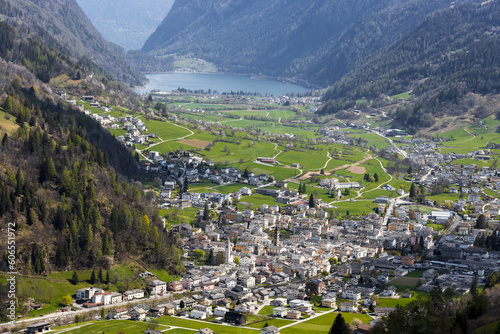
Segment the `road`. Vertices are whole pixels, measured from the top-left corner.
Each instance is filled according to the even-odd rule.
[[[333,201],[327,204],[331,205],[335,203],[350,201],[355,201],[364,194],[375,190],[379,189],[386,184],[387,184],[393,180],[393,179],[392,175],[388,174],[386,169],[378,158],[373,158],[376,160],[380,163],[382,170],[389,176],[389,180],[386,181],[380,184],[376,187],[369,190],[364,191],[364,192],[360,190],[356,190],[357,194],[357,196],[353,198],[342,200]],[[408,195],[404,195],[398,198],[406,197]],[[370,199],[371,202],[374,199]]]
[[[272,158],[275,159],[282,153],[282,151],[278,149],[278,144],[275,143],[275,150],[280,151]]]
[[[447,235],[451,232],[455,230],[458,226],[459,224],[462,220],[461,216],[457,215],[456,214],[454,222],[446,229],[440,238],[436,243],[436,245],[444,243],[446,236]]]
[[[108,309],[114,308],[122,306],[133,305],[147,302],[157,298],[167,300],[166,297],[149,297],[135,300],[112,304],[94,308],[82,308],[74,311],[62,312],[55,312],[44,315],[44,316],[28,318],[15,321],[15,324],[28,323],[33,323],[49,321],[65,317],[70,317],[74,318],[74,316],[79,314],[86,313],[92,311],[100,311],[101,308]],[[0,327],[9,325],[11,323],[1,323]]]
[[[172,141],[181,140],[186,138],[195,134],[193,131],[188,128],[171,122],[167,120],[163,120],[166,122],[186,130],[190,132],[190,134],[181,137],[168,139],[164,140],[160,138],[160,141],[156,143],[150,145],[146,148],[142,150],[140,150],[136,149],[136,153],[137,152],[146,160],[150,162],[154,162],[146,156],[141,152],[145,150],[149,150],[153,147],[168,141]]]
[[[423,176],[422,175],[421,182],[424,181],[425,181],[426,178],[430,175],[433,170],[432,168],[429,168],[428,172]]]
[[[372,132],[383,138],[389,142],[397,151],[400,154],[406,159],[408,158],[408,153],[397,146],[393,141],[393,140],[374,130],[369,130]]]

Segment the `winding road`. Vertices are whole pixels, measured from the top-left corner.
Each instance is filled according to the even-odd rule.
[[[188,128],[171,122],[167,120],[163,120],[168,123],[186,130],[190,132],[190,134],[176,138],[167,139],[165,140],[158,137],[160,141],[150,145],[142,150],[136,149],[136,153],[137,152],[146,160],[150,162],[154,162],[146,156],[141,152],[145,150],[149,150],[153,147],[156,146],[165,142],[172,141],[181,140],[191,136],[195,134],[193,131]]]

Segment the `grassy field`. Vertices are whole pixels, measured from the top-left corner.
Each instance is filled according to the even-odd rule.
[[[391,145],[388,141],[374,133],[370,132],[365,132],[367,133],[363,133],[349,134],[348,137],[355,138],[355,139],[360,138],[364,140],[368,141],[367,147],[375,146],[378,149],[385,149]]]
[[[174,209],[163,210],[159,212],[164,216],[168,216],[167,223],[170,225],[176,225],[182,223],[190,223],[195,221],[197,213],[198,213],[199,209],[195,208],[187,208],[180,210],[176,208],[172,208]]]
[[[261,205],[266,204],[270,206],[275,204],[282,205],[284,205],[275,201],[274,197],[267,196],[260,194],[252,194],[252,196],[246,196],[242,197],[239,204],[237,204],[238,210],[242,210],[249,206],[254,209],[258,209]]]
[[[391,282],[387,283],[387,286],[393,286],[397,288],[398,292],[403,292],[407,289],[414,291],[417,285],[417,283],[420,279],[423,283],[427,280],[414,277],[398,277],[391,281]]]
[[[354,202],[339,202],[332,204],[340,209],[335,209],[335,213],[342,215],[345,215],[348,210],[350,215],[357,215],[366,214],[372,212],[374,208],[378,207],[378,204],[373,202],[372,200],[367,200],[363,201],[357,200]]]
[[[410,207],[409,205],[409,210],[411,210],[423,213],[431,213],[432,211],[436,211],[436,209],[430,207],[417,205],[411,205]]]
[[[405,92],[403,93],[399,93],[401,94],[394,95],[389,98],[397,100],[400,99],[408,99],[412,96],[410,92]]]
[[[266,325],[264,324],[268,324],[268,326],[272,326],[279,327],[287,325],[292,323],[295,321],[277,318],[274,318],[253,324],[247,326],[245,327],[252,328],[261,329]]]
[[[45,277],[18,277],[17,283],[19,293],[28,297],[34,298],[36,302],[42,303],[42,308],[38,310],[34,310],[29,313],[27,317],[32,317],[37,316],[55,311],[64,305],[62,302],[63,296],[68,295],[74,296],[77,289],[85,288],[92,285],[88,281],[91,275],[92,270],[76,270],[79,277],[80,282],[74,285],[71,280],[74,271],[58,272],[54,272]],[[132,288],[141,287],[142,280],[135,278],[138,273],[144,270],[137,265],[131,262],[130,264],[125,264],[115,265],[109,270],[110,284],[94,285],[103,288],[108,291],[117,291],[121,288],[131,289]],[[163,271],[159,271],[163,278],[167,278],[167,274]],[[1,274],[0,277],[5,278],[5,274]],[[103,274],[106,275],[106,270],[103,270]]]
[[[16,131],[20,127],[14,122],[16,122],[16,118],[9,114],[7,117],[10,119],[6,119],[6,113],[0,107],[0,130],[4,130],[10,135]]]
[[[396,307],[397,305],[404,306],[414,300],[414,298],[401,298],[397,299],[387,298],[379,298],[378,302],[380,303],[379,306],[382,307]]]
[[[406,275],[405,277],[411,277],[418,278],[422,277],[424,271],[422,270],[418,269],[416,270],[415,270]]]
[[[185,136],[190,134],[189,131],[176,125],[172,123],[164,122],[155,120],[151,120],[147,121],[144,117],[139,117],[144,122],[150,133],[155,133],[159,137],[164,140],[177,138]]]
[[[184,318],[174,317],[169,316],[165,316],[158,319],[158,323],[162,325],[177,326],[187,328],[191,328],[195,330],[202,328],[209,328],[220,334],[233,334],[231,333],[240,334],[248,334],[252,333],[254,334],[257,332],[253,329],[241,327],[214,324],[209,322],[197,321]]]
[[[283,164],[289,166],[295,163],[300,163],[304,169],[313,169],[317,170],[323,168],[328,160],[327,153],[326,151],[318,151],[308,150],[303,152],[297,151],[292,151],[284,152],[279,155],[277,159]]]
[[[221,186],[215,188],[217,192],[228,194],[236,192],[240,190],[240,188],[245,187],[249,188],[251,189],[256,187],[254,186],[242,183],[235,183],[233,184]]]
[[[478,328],[471,333],[475,334],[494,334],[498,332],[498,328],[500,328],[500,321],[496,321],[496,322],[483,326]]]
[[[266,305],[260,310],[258,314],[261,315],[265,315],[269,316],[273,314],[273,311],[274,307],[269,305]]]
[[[446,228],[441,224],[427,224],[427,226],[432,227],[433,230],[436,231],[444,230]]]
[[[313,334],[324,334],[328,332],[332,325],[334,320],[338,313],[336,312],[333,312],[326,314],[298,324],[293,326],[282,329],[279,333],[288,334],[300,334],[304,333]],[[350,323],[356,318],[363,322],[368,324],[370,320],[369,316],[364,314],[346,313],[341,313],[346,323]]]
[[[58,327],[53,329],[53,333],[83,334],[102,334],[100,333],[115,334],[123,333],[132,334],[143,334],[146,329],[148,329],[148,323],[128,320],[103,320],[105,321],[91,322]],[[159,328],[159,330],[167,329],[170,327],[164,326]]]

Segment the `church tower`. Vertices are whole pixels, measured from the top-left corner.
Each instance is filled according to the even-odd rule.
[[[274,242],[275,246],[279,246],[279,242],[280,232],[278,226],[275,227],[274,235],[275,239]]]
[[[225,250],[225,255],[226,263],[231,263],[233,262],[232,253],[231,255],[231,250],[232,246],[230,241],[228,238],[226,243]]]

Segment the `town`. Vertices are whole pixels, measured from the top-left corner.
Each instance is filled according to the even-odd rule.
[[[193,150],[175,150],[164,152],[154,150],[156,134],[148,131],[148,121],[131,115],[115,117],[108,115],[109,109],[96,103],[91,96],[80,99],[105,112],[100,114],[81,110],[111,130],[121,129],[127,133],[117,137],[125,146],[143,145],[139,167],[154,181],[155,201],[159,208],[176,212],[186,209],[194,210],[193,221],[174,224],[164,217],[165,228],[182,237],[183,263],[186,271],[182,276],[166,283],[148,271],[142,274],[145,288],[118,293],[91,287],[75,291],[76,306],[91,309],[106,306],[108,319],[144,320],[168,315],[219,323],[243,325],[258,323],[273,324],[275,320],[306,321],[336,310],[353,314],[352,330],[365,334],[383,316],[414,299],[417,294],[427,293],[437,288],[455,295],[465,295],[477,284],[482,285],[487,277],[500,269],[500,250],[489,245],[497,245],[500,204],[495,192],[500,189],[500,171],[495,164],[481,167],[483,161],[497,160],[491,146],[462,153],[440,153],[436,141],[427,138],[409,137],[401,130],[384,130],[366,123],[316,127],[316,142],[365,147],[371,145],[348,135],[350,129],[361,130],[387,141],[387,146],[379,152],[381,156],[399,154],[411,162],[414,170],[406,172],[401,188],[391,182],[393,178],[367,190],[373,181],[363,168],[363,181],[353,181],[342,174],[302,171],[304,161],[297,161],[285,167],[300,172],[284,178],[214,162]],[[252,162],[257,166],[284,167],[278,155],[258,156]],[[339,206],[371,203],[363,213],[339,214]],[[290,145],[298,137],[293,134],[267,133],[281,146]],[[281,323],[263,327],[260,333],[279,333]],[[264,204],[247,203],[247,199],[257,194],[266,199]],[[298,99],[282,99],[281,103],[296,104],[305,102]],[[213,333],[212,329],[196,323],[202,333]],[[303,190],[307,181],[307,189],[326,194],[320,197]],[[211,187],[192,190],[196,185],[210,183]],[[475,159],[478,163],[459,164],[464,159]],[[181,122],[181,126],[192,133],[189,123]],[[318,101],[313,99],[307,103],[316,108]],[[171,122],[180,121],[173,113],[169,118]],[[373,190],[377,193],[369,199],[364,196]],[[219,187],[227,187],[228,191],[217,191]],[[128,301],[145,301],[131,305]]]

